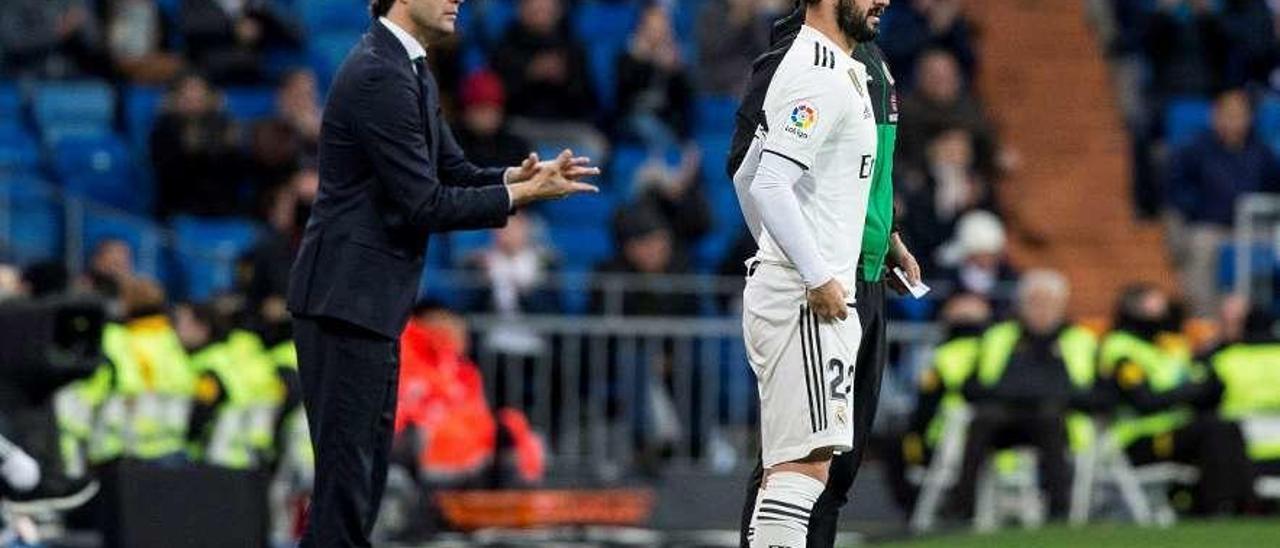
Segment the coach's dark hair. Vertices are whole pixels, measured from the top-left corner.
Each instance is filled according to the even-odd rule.
[[[386,16],[395,0],[369,0],[369,7],[372,17],[376,18]]]

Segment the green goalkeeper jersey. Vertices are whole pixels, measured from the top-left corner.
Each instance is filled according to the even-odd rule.
[[[867,212],[863,234],[859,267],[861,279],[867,282],[878,282],[882,277],[894,220],[893,164],[898,120],[898,100],[895,84],[881,50],[873,43],[859,43],[852,54],[854,58],[867,67],[868,83],[867,88],[872,98],[878,137]]]

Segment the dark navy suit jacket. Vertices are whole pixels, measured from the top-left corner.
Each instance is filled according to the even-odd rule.
[[[288,305],[294,316],[335,318],[395,339],[399,336],[415,299],[422,274],[428,234],[456,230],[493,228],[505,225],[510,207],[508,191],[502,186],[502,168],[480,169],[467,161],[440,112],[437,86],[428,71],[421,82],[403,45],[376,19],[339,69],[332,84],[324,111],[319,147],[320,188],[290,278]]]

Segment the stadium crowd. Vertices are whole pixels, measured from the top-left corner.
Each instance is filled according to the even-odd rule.
[[[30,218],[13,213],[14,238],[0,241],[0,299],[36,298],[65,291],[96,294],[111,304],[101,373],[64,391],[57,403],[69,473],[123,456],[269,469],[304,484],[310,449],[300,412],[284,296],[290,264],[318,186],[315,152],[326,82],[369,20],[361,0],[5,0],[0,11],[0,188],[21,205],[20,185],[46,185],[132,216],[86,237],[83,273],[66,271],[61,222],[17,226]],[[976,89],[978,24],[964,16],[964,0],[902,0],[886,13],[880,40],[902,96],[895,176],[900,230],[945,300],[894,300],[890,311],[897,319],[941,321],[948,334],[919,380],[919,401],[908,430],[885,439],[879,455],[902,472],[925,465],[940,441],[947,410],[969,401],[977,410],[954,511],[972,512],[972,488],[989,447],[1031,443],[1058,457],[1088,446],[1071,424],[1041,428],[1069,411],[1104,417],[1134,463],[1176,459],[1199,467],[1201,488],[1191,500],[1201,512],[1254,511],[1252,459],[1259,474],[1276,473],[1276,446],[1254,443],[1236,426],[1243,417],[1280,410],[1280,379],[1265,369],[1273,360],[1270,315],[1231,298],[1217,308],[1217,252],[1232,226],[1235,198],[1250,191],[1280,191],[1280,100],[1280,5],[1265,0],[1098,2],[1110,57],[1135,145],[1135,203],[1143,215],[1167,212],[1192,315],[1217,317],[1217,335],[1188,342],[1174,297],[1145,286],[1127,292],[1109,329],[1079,327],[1063,315],[1067,289],[1061,278],[1037,270],[1020,276],[1005,254],[1007,239],[1026,236],[995,200],[999,185],[1017,176],[1018,151],[1003,140]],[[491,235],[454,235],[428,252],[428,270],[457,270],[484,282],[463,292],[441,282],[424,288],[429,297],[404,335],[399,431],[409,467],[428,481],[508,486],[536,481],[544,469],[542,442],[520,411],[486,402],[479,371],[467,356],[476,343],[505,354],[525,355],[541,342],[517,326],[472,342],[458,313],[665,316],[729,315],[729,304],[645,289],[628,290],[617,307],[596,291],[547,284],[556,274],[740,274],[752,247],[723,167],[735,102],[752,59],[768,46],[770,22],[792,6],[787,0],[616,1],[473,0],[464,8],[459,39],[429,52],[458,141],[477,165],[515,165],[529,152],[571,147],[607,165],[600,197],[531,208]],[[1065,512],[1067,471],[1060,458],[1040,457],[1052,514]],[[100,125],[55,97],[60,84],[106,97]],[[1187,96],[1201,102],[1194,136],[1170,132]],[[249,228],[234,239],[235,261],[208,261],[226,246],[218,239],[227,225]],[[168,228],[181,240],[146,262],[138,260]],[[1005,382],[1004,369],[1028,371],[1025,384]],[[896,491],[906,505],[916,497],[905,478]],[[156,414],[124,412],[140,400],[155,406]],[[1008,410],[1030,405],[1039,412],[1011,420]],[[183,239],[191,226],[215,237]]]

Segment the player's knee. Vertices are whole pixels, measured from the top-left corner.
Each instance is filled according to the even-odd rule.
[[[768,469],[768,474],[779,472],[794,472],[808,476],[826,484],[828,480],[830,467],[834,451],[830,448],[821,448],[812,452],[807,456],[797,460],[778,464]]]

